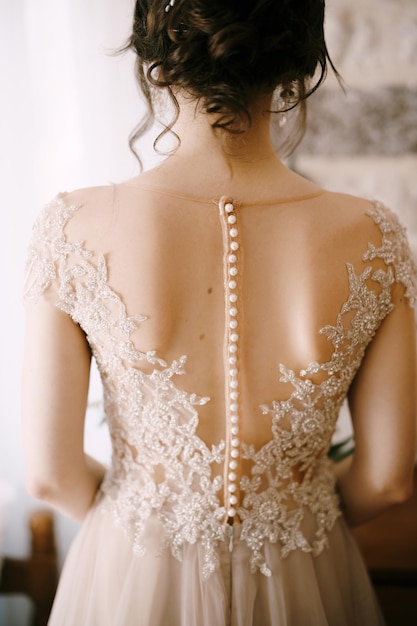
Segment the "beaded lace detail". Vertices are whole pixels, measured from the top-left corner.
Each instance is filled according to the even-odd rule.
[[[128,316],[123,301],[108,285],[105,257],[85,249],[83,242],[69,242],[63,230],[78,206],[67,206],[63,193],[48,206],[35,223],[28,258],[25,297],[35,300],[47,294],[56,306],[70,315],[86,334],[103,380],[105,411],[113,446],[112,464],[103,482],[100,506],[111,512],[132,541],[133,549],[138,555],[145,551],[143,533],[150,516],[156,516],[163,530],[163,543],[180,560],[183,544],[200,542],[205,552],[203,576],[208,577],[217,565],[216,545],[226,539],[227,521],[238,516],[241,526],[240,538],[251,550],[251,568],[269,576],[271,572],[264,558],[263,546],[266,541],[279,542],[283,557],[297,549],[317,555],[324,549],[327,535],[340,514],[333,476],[327,454],[341,405],[363,357],[366,347],[384,318],[393,308],[391,289],[395,281],[404,284],[406,295],[413,304],[417,296],[416,267],[409,250],[404,230],[394,215],[377,202],[368,213],[381,230],[381,246],[370,244],[363,256],[364,268],[359,275],[351,264],[347,264],[349,295],[334,324],[320,329],[333,346],[332,358],[322,363],[313,362],[297,373],[278,363],[281,381],[290,384],[292,391],[287,399],[262,405],[263,414],[272,416],[271,439],[259,449],[238,438],[238,359],[228,364],[226,370],[229,403],[227,437],[209,448],[196,434],[199,418],[198,407],[209,402],[210,398],[188,393],[175,385],[175,377],[185,375],[186,356],[182,355],[169,365],[154,351],[142,352],[136,348],[131,338],[135,329],[147,320],[144,315]],[[228,354],[238,353],[238,301],[227,299],[238,291],[238,259],[237,230],[236,212],[232,202],[223,201],[219,207],[225,238],[225,298],[229,309],[225,339]],[[314,516],[316,526],[311,537],[304,534],[302,524],[306,510]],[[240,457],[251,464],[251,473],[238,479],[235,472]],[[144,373],[140,368],[143,361],[154,366],[151,374]],[[375,259],[384,261],[384,269],[372,267]],[[223,506],[219,495],[223,490],[229,495]]]

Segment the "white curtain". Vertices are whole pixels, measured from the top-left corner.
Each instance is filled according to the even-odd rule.
[[[124,43],[129,34],[133,11],[134,0],[0,0],[0,190],[0,278],[1,284],[0,329],[0,481],[12,485],[16,499],[10,509],[6,535],[0,551],[17,556],[26,555],[29,549],[26,521],[28,511],[38,504],[26,495],[23,481],[24,463],[21,448],[20,419],[20,379],[23,339],[23,315],[21,299],[25,253],[32,223],[42,206],[58,192],[80,187],[120,181],[138,172],[138,166],[128,147],[128,135],[143,114],[143,105],[133,77],[133,55],[115,56],[112,52]],[[4,599],[0,599],[0,623],[22,625],[26,623],[21,602]],[[77,527],[59,518],[57,530],[61,559]],[[154,163],[150,139],[144,141],[141,150],[146,167]],[[96,428],[94,439],[100,447],[101,430]]]

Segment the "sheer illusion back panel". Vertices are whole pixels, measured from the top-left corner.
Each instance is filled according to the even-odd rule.
[[[211,400],[199,407],[198,435],[208,445],[217,444],[224,436],[224,388],[223,347],[225,316],[222,236],[217,205],[209,200],[205,203],[119,185],[115,191],[107,189],[107,197],[86,205],[82,212],[83,236],[86,226],[85,212],[91,212],[92,239],[86,241],[86,248],[98,251],[100,246],[108,259],[108,282],[124,303],[128,314],[146,316],[146,320],[138,325],[131,337],[136,348],[144,353],[155,351],[169,364],[183,355],[187,356],[186,375],[176,380],[177,387]],[[297,374],[313,362],[322,363],[330,360],[334,347],[320,329],[334,323],[349,295],[349,286],[345,259],[350,259],[359,274],[364,268],[362,255],[373,236],[377,243],[378,231],[370,221],[368,232],[357,227],[367,205],[356,211],[335,206],[333,196],[330,204],[324,193],[315,198],[301,199],[264,206],[237,204],[241,241],[240,264],[241,278],[239,298],[242,302],[239,334],[241,345],[240,375],[242,380],[240,403],[245,418],[240,426],[242,439],[250,441],[257,450],[271,438],[271,416],[262,412],[261,405],[288,399],[293,390],[291,382],[280,381],[279,363]],[[69,238],[77,237],[77,214],[68,226]],[[328,376],[325,371],[314,372],[314,382],[321,382]],[[154,365],[142,360],[140,369],[149,373]],[[102,224],[98,239],[95,224]]]

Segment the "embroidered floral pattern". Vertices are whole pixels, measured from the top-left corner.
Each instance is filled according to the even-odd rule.
[[[416,278],[417,266],[409,247],[405,229],[398,220],[394,213],[380,203],[375,203],[375,209],[368,212],[368,215],[372,217],[380,228],[382,235],[382,241],[379,248],[369,243],[368,250],[364,255],[362,259],[371,261],[377,258],[382,259],[388,265],[392,265],[394,269],[396,282],[403,284],[406,290],[405,295],[413,306],[417,297]]]
[[[103,498],[99,506],[112,511],[116,520],[132,540],[133,550],[140,555],[146,550],[142,537],[145,525],[151,516],[156,516],[163,530],[163,543],[180,560],[183,544],[200,542],[205,552],[203,576],[208,577],[217,565],[216,544],[226,540],[224,524],[225,509],[219,497],[223,487],[223,465],[225,458],[225,442],[221,440],[210,448],[197,436],[198,408],[211,399],[182,391],[173,380],[185,374],[186,355],[168,364],[154,351],[140,352],[130,339],[135,329],[147,320],[143,315],[128,316],[124,304],[108,283],[105,257],[86,250],[83,242],[68,242],[63,229],[78,207],[67,206],[62,194],[41,215],[35,224],[28,259],[28,273],[25,296],[34,300],[46,293],[60,309],[68,313],[85,331],[102,376],[105,410],[113,446],[112,464],[102,486]],[[353,265],[347,264],[349,295],[334,323],[319,330],[333,345],[332,357],[325,363],[313,362],[297,373],[279,364],[280,380],[293,388],[288,399],[261,406],[263,413],[272,417],[271,439],[258,451],[248,442],[242,442],[242,457],[251,464],[251,473],[240,478],[241,501],[237,509],[241,524],[241,540],[245,541],[252,552],[251,565],[253,572],[259,568],[266,576],[271,573],[264,557],[263,546],[266,541],[280,543],[283,557],[297,549],[317,555],[324,549],[327,536],[339,514],[338,500],[327,454],[341,405],[370,341],[384,318],[392,310],[391,290],[393,281],[401,282],[411,303],[417,298],[416,267],[409,250],[404,230],[393,215],[378,203],[369,213],[381,231],[381,247],[369,244],[362,260],[368,263],[358,275]],[[314,535],[308,538],[303,534],[302,525],[306,509],[315,517]],[[139,365],[144,361],[155,367],[150,374],[142,372]],[[385,269],[372,267],[375,258],[384,261]],[[322,382],[314,382],[318,373]]]

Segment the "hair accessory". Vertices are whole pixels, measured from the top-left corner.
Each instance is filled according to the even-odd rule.
[[[168,13],[174,5],[176,0],[169,0],[168,4],[165,7],[165,12]]]

